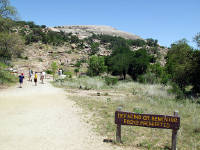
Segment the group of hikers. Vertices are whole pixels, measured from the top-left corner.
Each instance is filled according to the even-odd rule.
[[[43,70],[42,72],[35,72],[34,76],[34,80],[35,86],[37,86],[38,78],[38,73],[40,73],[40,79],[42,84],[44,84],[44,78],[46,78],[46,74]],[[25,77],[24,78],[24,73],[21,73],[21,75],[19,75],[19,80],[20,88],[22,88],[23,80]],[[28,75],[29,80],[27,80],[32,82],[33,71],[29,68]]]

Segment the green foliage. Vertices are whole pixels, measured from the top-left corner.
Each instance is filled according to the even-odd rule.
[[[52,70],[48,70],[50,69],[46,70],[46,73],[49,74],[53,74]]]
[[[179,86],[180,85],[175,84],[177,83],[173,83],[171,84],[172,88],[168,91],[173,93],[176,94],[176,98],[179,99],[184,99],[185,97],[185,95],[183,91]]]
[[[52,62],[51,66],[51,70],[53,75],[53,79],[55,79],[55,75],[57,70],[58,70],[58,67],[56,62]]]
[[[153,64],[149,66],[149,72],[150,72],[154,73],[156,78],[160,78],[164,72],[164,67],[163,67],[158,63],[154,64]]]
[[[76,43],[74,44],[79,43],[80,43],[80,39],[76,36],[75,35],[71,35],[70,42],[71,43]]]
[[[40,61],[38,62],[43,62],[43,59],[41,58],[37,59]]]
[[[41,25],[41,28],[46,28],[46,25]]]
[[[11,19],[5,18],[0,17],[0,32],[7,32],[8,33],[11,29],[12,28],[14,23],[13,22]]]
[[[76,73],[76,77],[78,72],[79,72],[79,68],[75,68],[74,71]]]
[[[138,76],[143,74],[146,73],[148,67],[150,62],[150,57],[147,52],[146,49],[141,49],[137,51],[134,51],[131,56],[131,61],[129,67],[128,74],[132,76],[131,77],[135,80],[136,80]]]
[[[149,51],[150,51],[154,54],[160,55],[159,54],[158,46],[156,46],[149,49]]]
[[[179,89],[185,94],[188,94],[192,92],[192,94],[197,95],[199,92],[200,94],[200,83],[199,79],[200,75],[200,53],[199,51],[195,51],[188,45],[186,39],[179,41],[176,43],[172,44],[167,56],[167,61],[166,68],[169,75],[170,73],[170,77],[176,86],[174,86],[175,91],[177,89],[176,85],[179,88],[176,93],[177,93],[180,95],[181,95]],[[192,91],[189,92],[185,90],[187,86],[192,86]]]
[[[0,17],[7,18],[16,18],[17,12],[17,10],[15,9],[16,8],[10,5],[10,1],[8,0],[0,0]]]
[[[100,43],[103,44],[109,44],[109,49],[112,49],[113,50],[117,48],[124,47],[134,46],[141,47],[145,46],[147,44],[145,40],[139,39],[133,40],[129,39],[125,39],[121,37],[119,37],[108,35],[103,35],[105,34],[99,35],[93,34],[92,36],[87,39],[86,40],[89,45],[91,45],[93,43],[94,39],[96,39],[100,40]],[[155,42],[156,41],[158,40],[153,40],[154,44]],[[156,45],[155,43],[154,45]]]
[[[109,67],[109,71],[110,69],[113,73],[114,74],[119,75],[117,74],[122,75],[123,75],[123,79],[126,79],[126,75],[128,71],[129,66],[131,61],[131,52],[129,48],[125,47],[119,47],[121,48],[116,48],[113,52],[109,59],[108,63]]]
[[[105,77],[105,81],[106,85],[115,85],[117,83],[118,79],[113,77]]]
[[[77,61],[75,65],[73,66],[77,67],[80,67],[81,65],[81,61]]]
[[[137,82],[148,84],[146,83],[150,84],[153,84],[158,83],[158,79],[156,78],[154,73],[148,72],[147,73],[139,76],[137,80],[139,81]]]
[[[0,85],[8,84],[12,83],[16,83],[17,82],[17,78],[12,74],[8,71],[5,70],[7,67],[5,64],[0,62]]]
[[[91,46],[90,56],[91,55],[95,55],[99,50],[99,43],[95,42],[92,42],[90,46]]]
[[[37,27],[39,28],[32,28],[32,32],[26,35],[24,34],[26,33],[23,33],[21,34],[25,36],[26,43],[27,45],[33,42],[38,42],[40,41],[44,43],[45,44],[53,44],[55,46],[63,45],[65,41],[66,42],[70,40],[69,39],[68,35],[63,32],[56,32],[52,31],[44,32],[43,31],[41,27]]]
[[[65,71],[64,74],[65,75],[67,76],[65,77],[72,78],[72,72],[68,71]]]
[[[167,85],[167,84],[170,80],[171,75],[166,72],[165,70],[161,76],[160,84],[161,82],[163,85]]]
[[[20,57],[20,56],[23,51],[24,46],[24,42],[21,37],[17,34],[12,33],[8,34],[10,33],[0,33],[0,57],[1,57],[7,60],[11,60],[13,56],[14,57]]]
[[[185,87],[190,84],[191,77],[192,59],[192,52],[193,54],[192,48],[184,41],[186,40],[181,40],[176,43],[172,44],[170,49],[167,55],[167,62],[166,67],[167,71],[171,76],[172,81],[176,83],[180,88],[180,89],[184,91]]]
[[[89,60],[89,64],[87,73],[89,74],[87,75],[93,76],[97,76],[106,71],[107,70],[107,66],[106,68],[104,61],[104,57],[98,56],[91,56]]]
[[[146,45],[156,47],[158,46],[157,41],[158,43],[158,40],[150,39],[148,39],[145,41],[141,39],[132,40],[128,40],[121,37],[116,37],[108,35],[95,35],[95,34],[86,40],[90,45],[93,43],[94,39],[98,39],[99,40],[101,44],[108,45],[112,52],[111,56],[105,57],[105,63],[108,67],[108,71],[112,73],[112,75],[118,75],[123,76],[123,80],[124,78],[125,80],[127,72],[134,79],[136,80],[138,76],[144,74],[146,71],[150,62],[154,63],[155,61],[155,57],[151,56],[147,53],[145,49],[140,49],[139,51],[133,52],[130,50],[130,46],[137,46],[142,47]],[[155,50],[155,53],[157,53],[157,50]],[[94,54],[96,53],[91,53]]]
[[[154,47],[158,45],[158,40],[150,38],[149,38],[145,40],[147,41],[146,42],[148,46],[150,46]]]
[[[111,49],[115,49],[121,47],[128,47],[128,40],[125,39],[121,37],[116,37],[108,35],[107,35],[101,34],[103,35],[96,35],[92,37],[99,39],[101,44],[105,44],[109,43],[109,48]]]
[[[149,65],[149,66],[146,73],[146,74],[141,75],[138,77],[138,81],[142,83],[148,83],[150,84],[161,83],[165,85],[168,83],[170,76],[165,70],[165,67],[163,67],[159,64],[158,63],[154,64]]]
[[[197,33],[193,39],[194,43],[195,41],[197,45],[200,49],[200,32],[198,33]]]
[[[26,21],[28,22],[24,21],[15,21],[15,25],[17,26],[24,27],[25,25],[30,26],[28,27],[32,29],[33,28],[40,28],[40,26],[35,24],[33,21]]]
[[[127,40],[128,44],[134,46],[141,47],[145,45],[147,43],[143,40],[141,39],[137,39],[135,40]]]
[[[24,36],[26,42],[25,42],[27,45],[34,42],[38,42],[40,41],[45,44],[51,44],[55,46],[63,45],[65,42],[76,43],[80,42],[80,41],[77,36],[73,36],[70,34],[69,34],[62,32],[46,31],[46,26],[44,25],[36,25],[34,22],[30,21],[29,22],[23,21],[16,21],[15,20],[14,25],[18,27],[18,26],[22,28],[20,29],[19,33],[23,36]],[[25,26],[29,26],[27,27],[25,29]]]
[[[193,89],[192,89],[194,93],[200,93],[200,78],[199,80],[200,76],[200,51],[194,51],[192,55],[192,61],[193,59],[192,64],[190,71],[191,73],[191,79],[190,81],[193,86]]]

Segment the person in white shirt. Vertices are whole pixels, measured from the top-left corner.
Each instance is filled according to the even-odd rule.
[[[42,70],[41,77],[42,84],[44,84],[44,80],[45,76],[46,73],[43,71]]]

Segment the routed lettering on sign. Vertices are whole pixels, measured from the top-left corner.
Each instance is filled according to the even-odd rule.
[[[115,114],[115,123],[117,124],[126,125],[139,126],[155,128],[171,129],[175,129],[178,130],[180,126],[180,117],[170,116],[160,115],[144,114],[140,114],[128,112],[116,111]]]

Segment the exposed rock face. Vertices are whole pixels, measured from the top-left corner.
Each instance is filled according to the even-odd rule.
[[[76,35],[81,39],[87,38],[88,37],[92,35],[93,33],[98,34],[104,34],[114,36],[119,36],[128,39],[142,39],[139,36],[132,34],[126,32],[120,31],[112,27],[108,26],[104,26],[88,25],[77,25],[73,26],[60,26],[52,28],[49,28],[50,30],[58,32],[58,31],[62,31],[67,33],[71,33]]]

